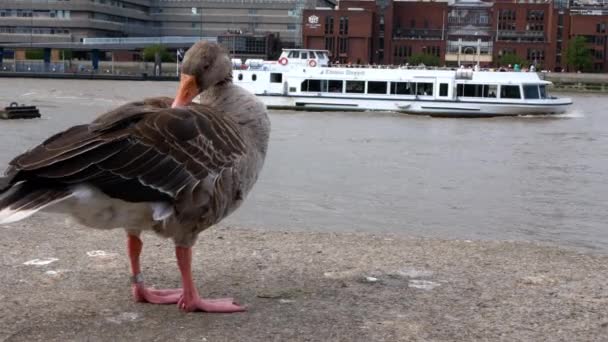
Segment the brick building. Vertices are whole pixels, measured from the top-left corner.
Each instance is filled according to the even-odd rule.
[[[342,62],[392,64],[405,64],[414,54],[430,54],[439,57],[441,65],[479,64],[483,66],[500,66],[502,57],[507,54],[514,54],[539,68],[558,71],[566,68],[566,51],[570,37],[585,36],[593,55],[593,68],[597,71],[608,71],[607,46],[608,6],[582,0],[575,3],[562,0],[494,0],[446,0],[424,1],[390,0],[339,1],[335,8],[319,8],[303,11],[303,43],[305,47],[330,50],[334,58]]]
[[[570,37],[577,36],[584,36],[588,45],[592,52],[593,60],[593,70],[600,72],[608,72],[607,52],[606,48],[607,42],[608,10],[602,9],[571,9],[568,22]]]

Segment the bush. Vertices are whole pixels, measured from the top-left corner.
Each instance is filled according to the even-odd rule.
[[[25,51],[26,59],[35,60],[43,60],[44,58],[44,50],[42,49],[29,49]]]
[[[169,53],[165,47],[159,44],[155,44],[146,47],[143,51],[143,57],[144,61],[153,62],[155,61],[155,54],[158,53],[160,54],[162,62],[175,62],[175,56]]]
[[[408,60],[408,62],[412,65],[416,65],[423,64],[426,66],[439,66],[440,62],[440,58],[434,55],[422,53],[416,53],[418,54],[413,54]]]
[[[528,64],[526,60],[517,55],[513,53],[507,53],[499,57],[499,66],[506,66],[511,65],[511,67],[514,67],[516,63],[517,64],[522,68],[524,68]]]

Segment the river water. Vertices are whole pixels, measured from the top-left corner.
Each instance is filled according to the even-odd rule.
[[[383,113],[329,113],[276,111],[271,113],[273,129],[268,157],[261,178],[243,207],[223,222],[227,224],[268,229],[352,232],[390,232],[416,236],[463,239],[522,240],[543,242],[586,251],[608,253],[608,96],[587,94],[568,94],[575,102],[570,112],[562,116],[476,119],[446,119]],[[0,106],[12,101],[39,106],[43,120],[0,121],[0,165],[4,165],[17,153],[38,143],[52,133],[75,124],[88,122],[101,113],[125,102],[149,96],[174,95],[175,82],[154,82],[0,79]]]

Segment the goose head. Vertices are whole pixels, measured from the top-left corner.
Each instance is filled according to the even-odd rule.
[[[192,46],[185,54],[180,77],[180,82],[176,96],[174,101],[171,107],[177,107],[187,105],[198,95],[207,89],[215,85],[231,80],[232,76],[232,65],[227,50],[218,44],[204,41],[199,41]]]

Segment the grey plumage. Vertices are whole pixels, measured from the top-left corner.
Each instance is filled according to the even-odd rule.
[[[230,83],[230,60],[221,53],[216,59],[204,59],[213,75],[197,75],[199,88],[202,92],[201,103],[171,109],[172,98],[153,98],[126,104],[102,115],[90,124],[75,126],[53,136],[31,150],[12,160],[4,178],[0,178],[0,223],[13,221],[48,206],[56,211],[71,213],[83,223],[92,225],[93,219],[84,215],[83,211],[104,210],[106,204],[114,209],[137,211],[136,214],[113,215],[104,228],[114,228],[118,225],[130,231],[153,229],[160,234],[174,239],[178,245],[191,246],[199,232],[218,222],[237,208],[250,190],[257,179],[265,158],[270,130],[270,123],[264,105],[252,95]],[[198,70],[191,57],[183,67]],[[28,212],[15,216],[24,207]],[[147,219],[133,219],[141,216]],[[160,202],[162,210],[157,207]]]

